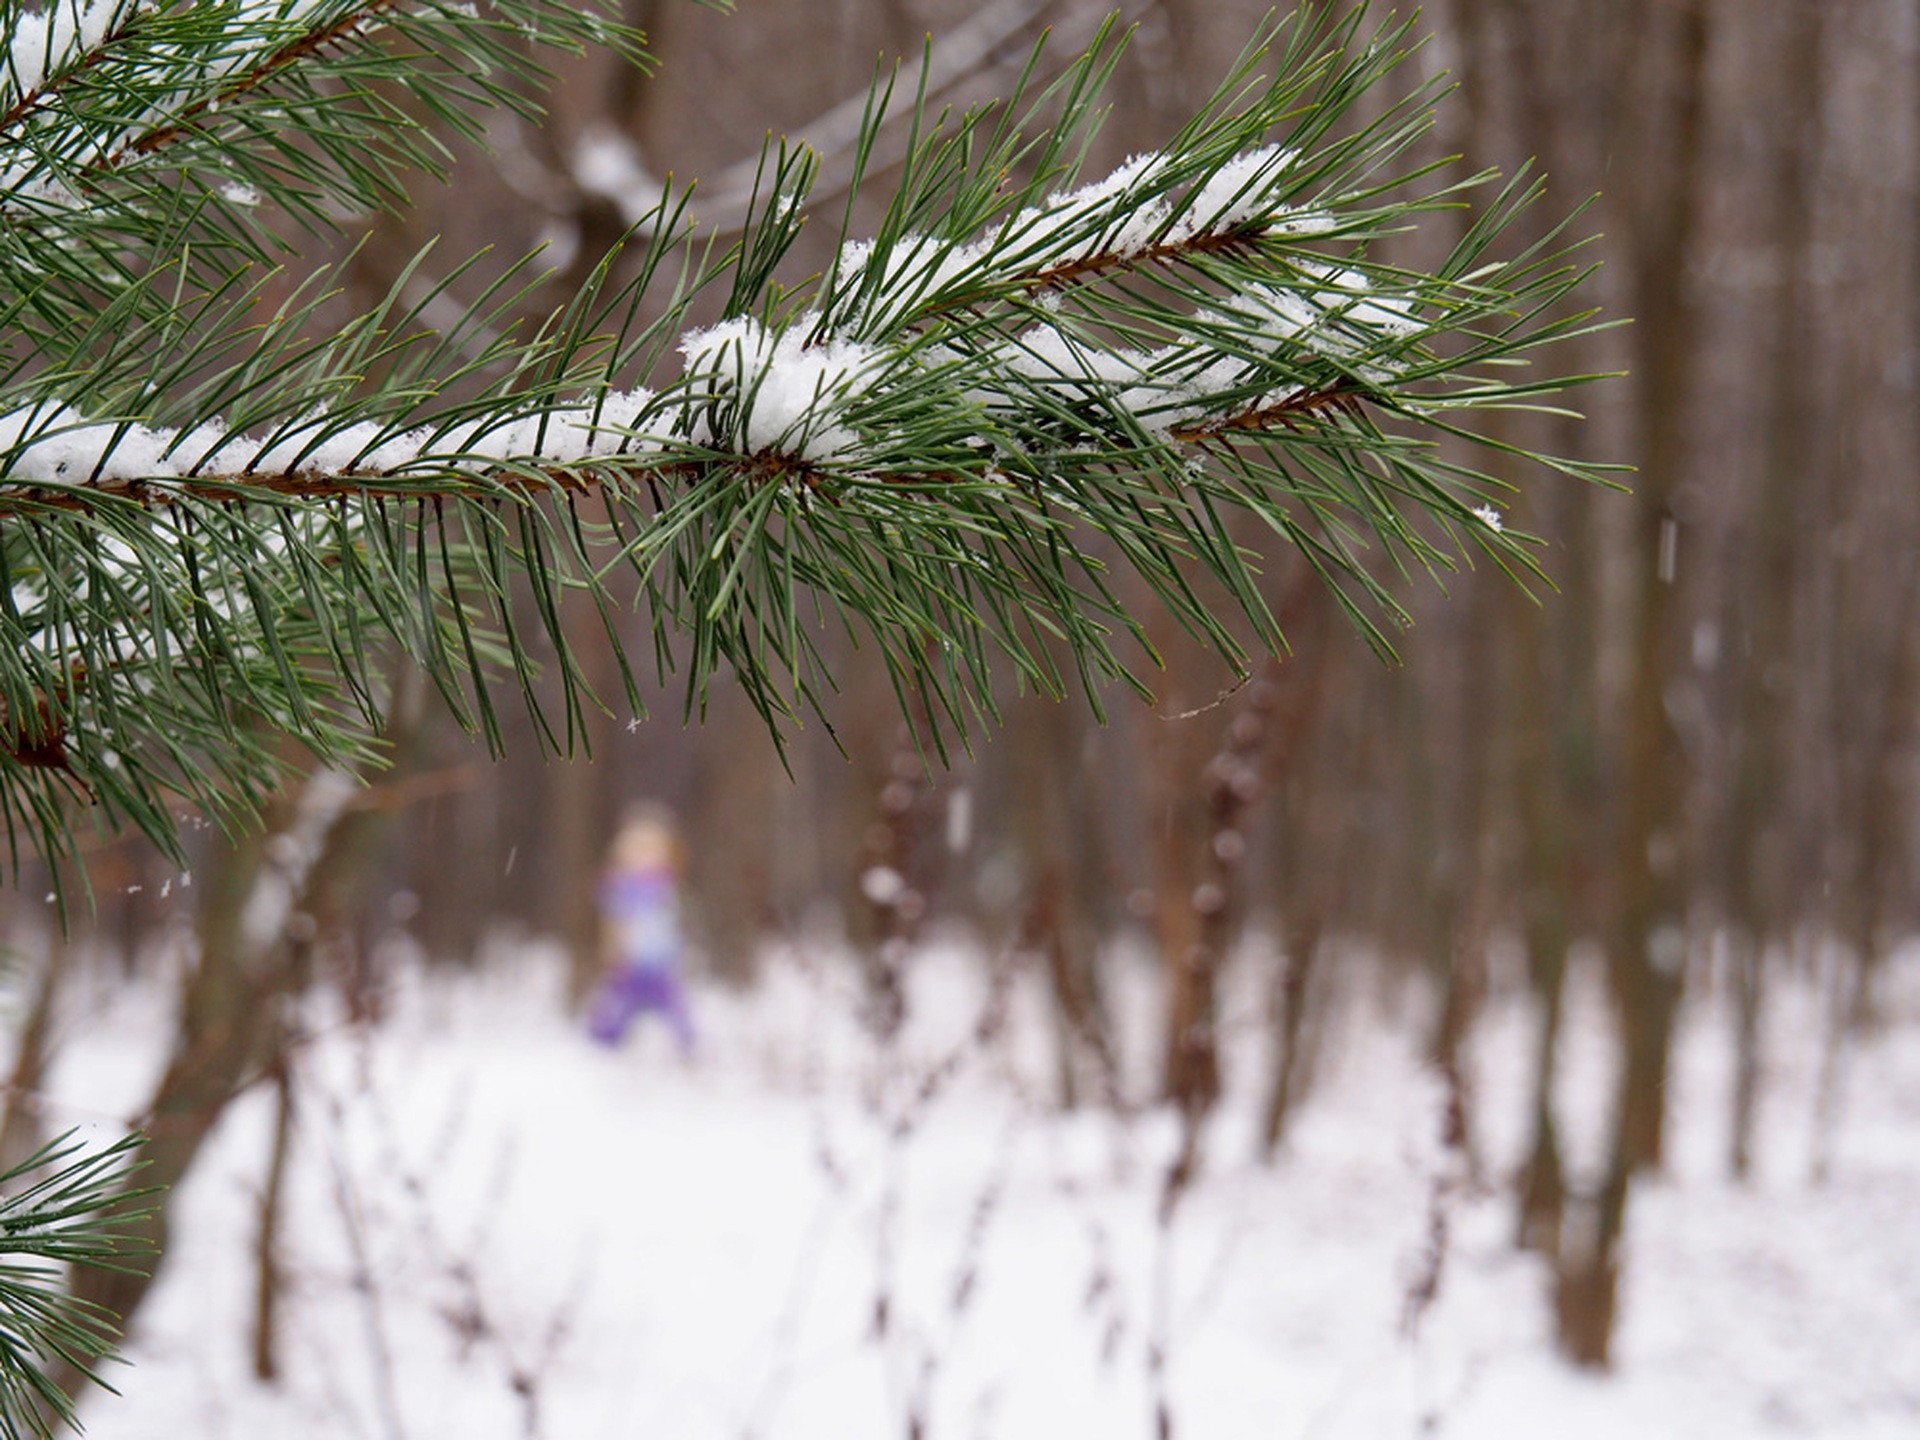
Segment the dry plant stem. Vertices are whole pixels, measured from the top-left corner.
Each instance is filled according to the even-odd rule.
[[[1328,923],[1343,901],[1348,869],[1343,857],[1281,853],[1277,864],[1294,875],[1283,893],[1281,948],[1268,1004],[1272,1039],[1271,1065],[1261,1131],[1261,1158],[1271,1162],[1277,1154],[1289,1119],[1308,1088],[1317,1040],[1308,1021]],[[1287,596],[1283,611],[1289,633],[1300,636],[1298,655],[1285,666],[1272,669],[1278,696],[1263,764],[1267,785],[1276,787],[1308,757],[1303,747],[1309,728],[1321,713],[1329,690],[1328,645],[1332,615],[1323,593],[1298,576]]]
[[[1748,1181],[1752,1175],[1756,1126],[1765,1066],[1762,1041],[1767,994],[1767,960],[1759,938],[1736,927],[1724,939],[1730,950],[1734,998],[1735,1079],[1730,1099],[1728,1169],[1735,1180]]]
[[[1554,1100],[1560,1038],[1566,1005],[1565,994],[1567,955],[1564,947],[1532,948],[1534,967],[1533,985],[1540,1012],[1537,1023],[1532,1102],[1532,1133],[1527,1156],[1516,1179],[1516,1246],[1550,1258],[1558,1255],[1567,1202],[1567,1190]]]
[[[1172,1440],[1175,1432],[1173,1407],[1168,1385],[1168,1374],[1170,1365],[1173,1270],[1173,1242],[1175,1230],[1175,1211],[1163,1203],[1157,1227],[1148,1324],[1147,1363],[1152,1402],[1155,1440]]]
[[[985,1245],[1008,1182],[1017,1120],[1004,1138],[998,1163],[983,1177],[974,1199],[949,1286],[945,1337],[927,1345],[915,1375],[914,1387],[908,1406],[908,1435],[924,1436],[929,1430],[934,1385],[939,1375],[941,1356],[957,1346],[978,1288]]]
[[[1122,1114],[1130,1108],[1120,1081],[1120,1067],[1098,986],[1098,974],[1091,957],[1076,955],[1066,936],[1064,881],[1058,862],[1045,865],[1022,923],[1018,945],[1024,952],[1043,956],[1061,1030],[1058,1049],[1062,1105],[1074,1109],[1078,1098],[1075,1065],[1075,1050],[1083,1050],[1092,1058],[1101,1100],[1111,1113]]]
[[[1292,752],[1319,688],[1312,685],[1283,705],[1285,666],[1274,659],[1235,697],[1239,712],[1229,724],[1222,745],[1204,769],[1206,848],[1190,898],[1192,940],[1175,960],[1169,1009],[1165,1091],[1181,1118],[1178,1150],[1163,1183],[1162,1213],[1170,1214],[1197,1174],[1204,1126],[1219,1097],[1220,1082],[1216,1017],[1218,976],[1238,932],[1245,907],[1243,867],[1254,808],[1270,789],[1269,770],[1275,756]],[[1310,574],[1296,575],[1279,609],[1284,623],[1292,622],[1318,591]]]
[[[814,1148],[818,1167],[826,1182],[826,1190],[810,1221],[796,1256],[783,1304],[769,1334],[770,1361],[741,1430],[742,1440],[774,1435],[766,1421],[790,1387],[799,1365],[796,1355],[804,1320],[811,1305],[830,1235],[840,1224],[849,1179],[824,1133]]]
[[[286,1281],[280,1251],[285,1185],[295,1120],[295,1085],[285,1036],[276,1042],[269,1072],[276,1092],[276,1117],[266,1176],[260,1199],[256,1245],[256,1289],[252,1361],[254,1377],[269,1384],[280,1376],[278,1321]]]
[[[387,1440],[405,1440],[406,1433],[399,1398],[397,1370],[385,1322],[381,1282],[368,1245],[362,1205],[342,1151],[344,1113],[338,1097],[329,1097],[327,1107],[329,1123],[328,1159],[336,1207],[348,1247],[352,1269],[352,1288],[360,1301],[364,1334],[373,1376],[376,1405]]]
[[[1469,1095],[1457,1052],[1442,1057],[1437,1063],[1443,1083],[1440,1141],[1442,1149],[1431,1186],[1427,1214],[1427,1239],[1417,1270],[1406,1291],[1401,1330],[1407,1340],[1417,1340],[1422,1321],[1439,1298],[1450,1252],[1452,1205],[1470,1182],[1471,1164],[1469,1152]]]
[[[439,1146],[430,1169],[423,1171],[401,1144],[381,1090],[369,1066],[362,1065],[351,1101],[382,1137],[382,1151],[377,1163],[380,1175],[395,1180],[391,1190],[405,1200],[411,1247],[431,1268],[431,1278],[452,1293],[435,1307],[437,1318],[445,1324],[463,1362],[479,1352],[498,1362],[500,1380],[520,1407],[523,1436],[535,1440],[542,1434],[542,1380],[574,1332],[575,1317],[591,1271],[582,1266],[573,1286],[541,1326],[538,1341],[523,1346],[483,1287],[484,1258],[493,1242],[486,1223],[498,1212],[489,1208],[480,1228],[462,1246],[451,1243],[436,1222],[431,1174],[438,1173]],[[504,1146],[495,1166],[490,1193],[504,1193],[515,1165],[512,1146]],[[443,1129],[442,1146],[450,1146],[466,1120],[463,1104],[451,1113]],[[345,1113],[345,1105],[337,1095],[328,1102],[336,1124]]]
[[[902,727],[895,738],[884,783],[877,797],[874,816],[863,838],[857,887],[870,938],[864,949],[869,1024],[877,1036],[890,1041],[905,1023],[907,1004],[905,968],[938,879],[931,866],[927,836],[935,829],[943,804],[928,782],[925,759],[914,742],[916,728]]]
[[[1831,1178],[1833,1155],[1843,1118],[1846,1081],[1852,1049],[1859,1035],[1856,1019],[1862,1008],[1860,998],[1866,972],[1866,955],[1848,948],[1835,955],[1826,990],[1826,1014],[1814,1097],[1809,1178],[1814,1185],[1823,1185]]]
[[[1273,1038],[1271,1073],[1262,1124],[1262,1157],[1272,1162],[1285,1139],[1287,1126],[1305,1086],[1307,1063],[1303,1042],[1310,989],[1320,960],[1326,912],[1318,909],[1291,924],[1276,970],[1269,1008]]]
[[[1246,848],[1242,824],[1262,785],[1253,753],[1266,736],[1265,717],[1274,702],[1271,682],[1263,675],[1240,693],[1240,712],[1229,726],[1225,742],[1205,768],[1207,846],[1198,881],[1187,900],[1192,912],[1191,940],[1175,960],[1169,1004],[1166,1094],[1181,1116],[1179,1149],[1166,1177],[1161,1200],[1163,1214],[1170,1214],[1198,1170],[1201,1133],[1221,1091],[1216,1026],[1216,985],[1237,916],[1235,879]]]
[[[908,1358],[912,1368],[904,1388],[903,1405],[906,1435],[919,1437],[927,1433],[933,1387],[939,1371],[939,1351],[911,1329],[896,1324],[896,1250],[907,1149],[944,1091],[969,1063],[980,1060],[1004,1034],[1023,953],[1017,943],[997,957],[982,1004],[969,1035],[914,1078],[893,1116],[879,1110],[888,1143],[884,1159],[886,1179],[874,1222],[875,1288],[870,1310],[869,1339],[877,1345],[918,1345],[919,1353]],[[1010,1169],[1011,1131],[997,1167],[986,1176],[976,1197],[949,1292],[947,1321],[955,1337],[969,1313],[980,1274],[980,1257]],[[875,1034],[888,1059],[897,1062],[893,1035]],[[896,1068],[896,1078],[909,1079]]]

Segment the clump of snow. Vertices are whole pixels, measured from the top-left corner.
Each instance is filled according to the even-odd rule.
[[[1219,167],[1188,199],[1179,236],[1228,230],[1265,217],[1271,206],[1270,196],[1278,180],[1296,162],[1299,152],[1277,145],[1272,145],[1235,156]]]
[[[833,338],[809,343],[805,321],[777,329],[750,317],[739,317],[684,336],[681,346],[696,408],[691,436],[692,442],[752,455],[772,451],[814,463],[843,462],[858,451],[861,442],[848,414],[887,362],[884,350]]]
[[[9,7],[6,70],[1,77],[0,96],[13,103],[39,90],[50,75],[62,72],[99,45],[129,15],[150,4],[152,0],[66,0],[35,12],[16,5]]]
[[[1474,507],[1472,513],[1490,530],[1496,533],[1502,532],[1505,527],[1504,518],[1499,510],[1491,504],[1487,503]]]
[[[55,404],[35,404],[0,414],[0,455],[13,450],[14,457],[7,467],[8,478],[29,482],[78,484],[131,479],[169,473],[168,449],[174,434],[138,424],[96,422],[69,407]]]

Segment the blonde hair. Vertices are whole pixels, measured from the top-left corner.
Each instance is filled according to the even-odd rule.
[[[677,873],[682,869],[684,856],[677,828],[669,811],[658,805],[650,804],[636,807],[628,812],[609,849],[609,863],[620,869],[665,868]]]

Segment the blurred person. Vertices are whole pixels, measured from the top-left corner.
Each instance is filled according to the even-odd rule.
[[[591,1007],[588,1026],[592,1039],[609,1046],[618,1046],[638,1017],[649,1010],[660,1014],[669,1026],[683,1056],[691,1058],[695,1048],[695,1034],[681,976],[683,945],[679,920],[680,841],[670,816],[657,806],[634,810],[616,835],[597,891],[610,969]]]

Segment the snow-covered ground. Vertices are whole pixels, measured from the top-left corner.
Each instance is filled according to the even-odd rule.
[[[1152,1437],[1336,1440],[1452,1435],[1484,1440],[1733,1440],[1779,1436],[1882,1440],[1920,1435],[1920,1012],[1910,983],[1887,1033],[1855,1056],[1829,1178],[1808,1180],[1818,1011],[1798,1001],[1779,1008],[1756,1179],[1744,1188],[1724,1179],[1727,1027],[1707,1012],[1689,1020],[1675,1078],[1672,1176],[1635,1194],[1616,1374],[1578,1375],[1552,1357],[1544,1273],[1511,1247],[1506,1187],[1445,1201],[1450,1238],[1438,1297],[1410,1338],[1402,1321],[1428,1247],[1435,1183],[1450,1162],[1438,1145],[1440,1089],[1415,1060],[1416,1013],[1359,1001],[1337,1010],[1323,1074],[1278,1165],[1253,1159],[1259,1008],[1251,994],[1233,1005],[1229,1101],[1209,1137],[1206,1176],[1163,1227],[1159,1185],[1176,1136],[1170,1117],[1052,1110],[1048,1032],[1024,980],[1006,1033],[985,1049],[967,1042],[987,990],[980,965],[936,952],[916,964],[912,1030],[890,1058],[859,1035],[846,969],[817,957],[777,956],[754,994],[698,993],[704,1051],[688,1066],[656,1027],[616,1054],[591,1047],[561,1010],[552,958],[532,953],[479,979],[408,973],[387,1025],[357,1032],[320,1013],[301,1062],[277,1385],[249,1378],[254,1232],[273,1112],[264,1092],[235,1105],[181,1199],[173,1252],[115,1378],[123,1397],[96,1396],[85,1416],[95,1440],[290,1437],[813,1440]],[[164,1036],[159,995],[99,981],[68,1022],[53,1118],[107,1128],[148,1085]],[[1526,1030],[1520,1006],[1498,1005],[1483,1027],[1474,1068],[1478,1118],[1493,1170],[1515,1150],[1524,1106]],[[1586,1034],[1570,1056],[1569,1109],[1591,1108],[1604,1049]]]

